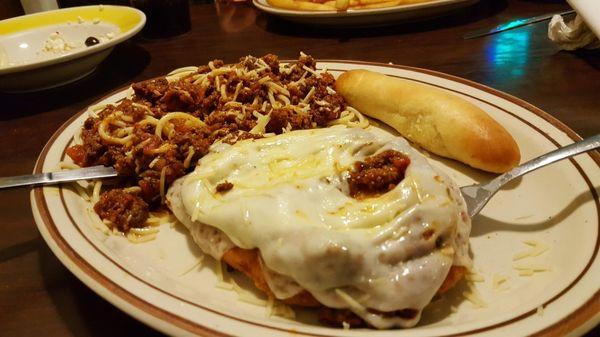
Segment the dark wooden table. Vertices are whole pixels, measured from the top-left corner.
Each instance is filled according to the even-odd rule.
[[[562,52],[546,38],[547,24],[533,25],[508,33],[465,41],[460,37],[470,30],[490,26],[513,19],[564,10],[568,7],[560,1],[510,1],[482,0],[479,4],[443,18],[385,28],[341,29],[336,30],[302,26],[279,20],[260,13],[248,5],[221,6],[218,11],[214,4],[193,4],[191,9],[193,26],[189,33],[169,40],[145,41],[140,39],[120,45],[93,75],[69,86],[44,92],[18,95],[0,94],[0,176],[31,173],[35,161],[44,144],[56,129],[73,114],[114,89],[129,83],[163,74],[176,67],[205,63],[216,57],[231,63],[244,55],[274,53],[283,58],[295,58],[301,50],[318,58],[375,61],[428,68],[473,80],[522,98],[555,116],[585,138],[600,132],[600,51]],[[1,226],[0,245],[0,336],[100,336],[161,335],[120,311],[91,291],[70,273],[51,252],[36,229],[30,207],[29,188],[0,191]]]

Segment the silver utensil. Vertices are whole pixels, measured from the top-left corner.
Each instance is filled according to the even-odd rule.
[[[531,160],[521,165],[514,168],[510,171],[501,175],[490,181],[485,183],[466,186],[460,188],[462,195],[466,202],[469,215],[472,217],[480,212],[488,202],[502,186],[518,177],[535,170],[560,160],[574,156],[600,147],[600,134],[599,134],[553,151]]]
[[[86,168],[64,171],[54,172],[8,177],[0,177],[0,189],[20,186],[43,185],[48,185],[81,180],[116,177],[117,173],[114,168],[102,166],[95,166]]]
[[[555,15],[567,15],[575,13],[574,9],[569,11],[547,14],[537,16],[529,18],[521,19],[514,20],[506,23],[501,24],[491,29],[489,28],[479,29],[468,33],[463,36],[463,39],[471,39],[488,35],[490,35],[520,27],[531,24],[551,19]]]

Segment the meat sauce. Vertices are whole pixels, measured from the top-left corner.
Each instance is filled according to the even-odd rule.
[[[148,215],[148,205],[140,198],[130,193],[126,192],[122,189],[113,189],[101,195],[100,199],[94,206],[95,211],[103,220],[107,220],[116,226],[118,230],[126,232],[131,228],[136,228],[143,227]]]
[[[231,183],[226,181],[222,183],[221,183],[216,186],[216,192],[219,193],[224,193],[232,189],[234,185]]]
[[[354,164],[354,169],[350,174],[348,180],[350,195],[355,198],[363,198],[382,194],[392,189],[400,182],[404,179],[405,172],[411,160],[405,155],[400,152],[393,150],[386,150],[376,155],[370,156],[364,161],[359,161]]]
[[[85,121],[81,134],[82,144],[68,148],[67,153],[77,165],[84,167],[96,165],[113,166],[126,181],[121,187],[139,186],[142,191],[131,196],[128,205],[137,209],[125,217],[118,212],[128,212],[125,208],[115,207],[124,197],[123,193],[103,193],[98,213],[102,219],[107,219],[117,228],[124,231],[142,225],[149,214],[141,209],[154,210],[161,207],[161,175],[166,190],[175,180],[192,170],[198,159],[205,155],[212,144],[218,140],[232,144],[239,140],[260,138],[262,134],[250,133],[257,123],[256,112],[266,113],[254,104],[257,97],[264,102],[269,102],[269,91],[263,84],[228,70],[213,77],[211,71],[226,66],[222,60],[214,60],[209,65],[198,67],[196,74],[207,74],[209,85],[194,82],[190,75],[170,83],[165,77],[132,84],[134,95],[114,106],[110,105]],[[242,58],[234,67],[242,68],[246,71],[258,71],[260,78],[268,77],[270,81],[288,90],[290,104],[297,104],[305,100],[308,109],[300,114],[288,105],[272,107],[269,112],[270,119],[264,131],[277,134],[290,130],[322,127],[340,116],[346,105],[342,97],[327,89],[334,84],[334,77],[328,73],[314,74],[316,63],[312,57],[304,55],[287,67],[281,68],[277,56],[270,54],[259,59],[251,56]],[[126,144],[114,144],[106,141],[98,131],[103,121],[116,113],[130,127],[132,136]],[[174,119],[169,121],[171,129],[166,140],[156,135],[155,125],[146,122],[149,117],[158,120],[170,112],[184,112],[203,122],[204,126],[187,123],[183,120]],[[108,132],[117,132],[119,127],[108,122]],[[237,92],[236,103],[231,105],[231,94]],[[222,97],[223,88],[230,97]]]

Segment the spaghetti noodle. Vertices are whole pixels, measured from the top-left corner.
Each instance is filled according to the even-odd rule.
[[[212,60],[206,66],[178,68],[164,77],[132,84],[132,93],[119,103],[99,105],[91,108],[80,135],[81,143],[67,149],[67,153],[78,166],[102,165],[114,167],[124,179],[107,188],[99,183],[94,183],[91,194],[87,196],[103,223],[113,231],[123,232],[133,242],[147,241],[156,236],[157,219],[152,211],[164,209],[165,193],[173,181],[190,171],[198,160],[208,152],[211,145],[216,142],[234,143],[241,140],[265,137],[293,130],[343,124],[353,127],[367,127],[369,121],[353,108],[347,106],[343,98],[332,89],[335,80],[330,73],[317,71],[315,59],[302,53],[298,60],[288,64],[280,64],[276,56],[270,54],[260,58],[250,56],[242,57],[238,63],[226,65],[221,60]]]

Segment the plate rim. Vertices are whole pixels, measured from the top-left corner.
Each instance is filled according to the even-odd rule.
[[[47,243],[63,264],[81,280],[103,298],[125,311],[130,315],[159,330],[166,332],[172,332],[171,328],[176,327],[191,333],[200,333],[209,336],[231,336],[184,318],[146,301],[125,289],[94,268],[94,266],[79,255],[58,232],[58,228],[52,219],[43,194],[43,188],[37,187],[31,191],[31,201],[37,226]],[[531,104],[516,97],[476,82],[452,75],[432,70],[408,66],[365,61],[318,59],[317,63],[332,63],[376,66],[406,70],[433,76],[460,83],[499,97],[517,105],[542,118],[574,141],[581,140],[580,136],[566,125],[551,115]],[[556,335],[573,331],[591,322],[590,329],[600,321],[599,311],[593,304],[600,302],[600,289],[583,304],[563,318],[542,330],[536,332],[535,335]],[[45,158],[53,144],[66,128],[88,110],[87,105],[63,123],[50,138],[39,155],[34,168],[34,173],[40,173]],[[569,290],[584,276],[597,258],[600,242],[597,238],[595,249],[587,265],[574,281],[547,302],[552,302]],[[472,334],[500,327],[530,316],[534,312],[527,312],[514,318],[485,327],[446,336],[446,337]],[[600,219],[600,205],[597,192],[579,165],[571,160],[585,180],[594,199]],[[109,92],[91,104],[95,104],[129,88],[130,84]],[[600,152],[592,151],[587,153],[596,165],[600,166]],[[561,146],[554,139],[541,130],[537,130],[556,146]],[[103,292],[109,289],[117,298],[106,296]],[[121,301],[126,302],[133,311],[125,310]],[[287,331],[290,330],[269,326],[259,325],[272,329]],[[324,336],[318,334],[302,333],[307,336]],[[150,320],[147,315],[163,321]],[[52,223],[52,229],[48,225],[47,220]],[[102,284],[99,280],[106,282],[109,286]],[[85,273],[85,280],[80,276]],[[50,235],[51,242],[46,235]]]

